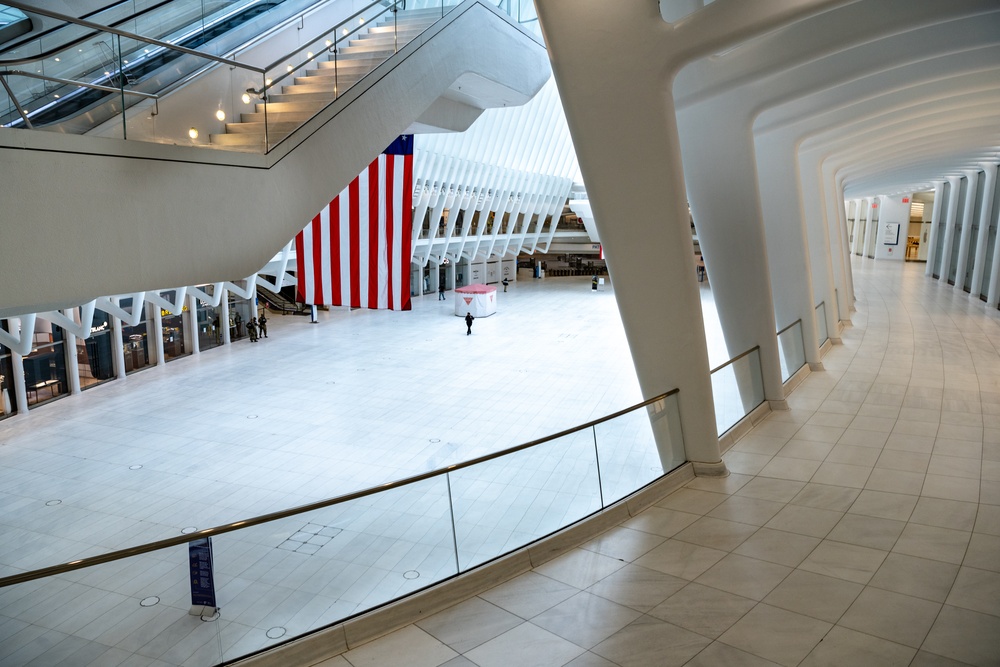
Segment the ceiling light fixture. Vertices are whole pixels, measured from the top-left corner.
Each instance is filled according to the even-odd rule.
[[[199,135],[199,131],[195,127],[191,127],[188,132],[188,136],[192,139],[197,139]]]
[[[226,119],[226,115],[225,111],[220,108],[220,109],[217,110],[215,114],[216,118],[220,121],[224,121]]]

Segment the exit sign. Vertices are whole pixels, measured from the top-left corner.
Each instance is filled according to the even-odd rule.
[[[905,197],[901,199],[903,204],[911,202],[909,197]]]

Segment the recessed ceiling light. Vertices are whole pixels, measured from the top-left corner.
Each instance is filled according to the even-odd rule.
[[[192,139],[197,139],[199,135],[199,131],[195,127],[191,127],[188,132],[189,137]]]

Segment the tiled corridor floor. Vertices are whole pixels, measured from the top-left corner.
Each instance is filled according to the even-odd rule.
[[[825,371],[813,373],[789,397],[790,411],[773,413],[724,456],[732,474],[724,479],[696,479],[640,515],[560,557],[447,610],[321,664],[325,667],[554,666],[769,665],[1000,665],[1000,313],[923,277],[923,265],[859,262],[854,266],[858,309],[842,341],[824,357]]]

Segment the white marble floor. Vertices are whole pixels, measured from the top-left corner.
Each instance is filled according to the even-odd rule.
[[[791,411],[773,413],[724,456],[732,474],[723,480],[698,478],[645,512],[573,551],[440,613],[322,663],[323,667],[391,666],[554,666],[769,665],[1000,665],[1000,313],[923,277],[923,265],[855,263],[857,311],[842,340],[824,359],[825,371],[813,373],[789,396]]]

